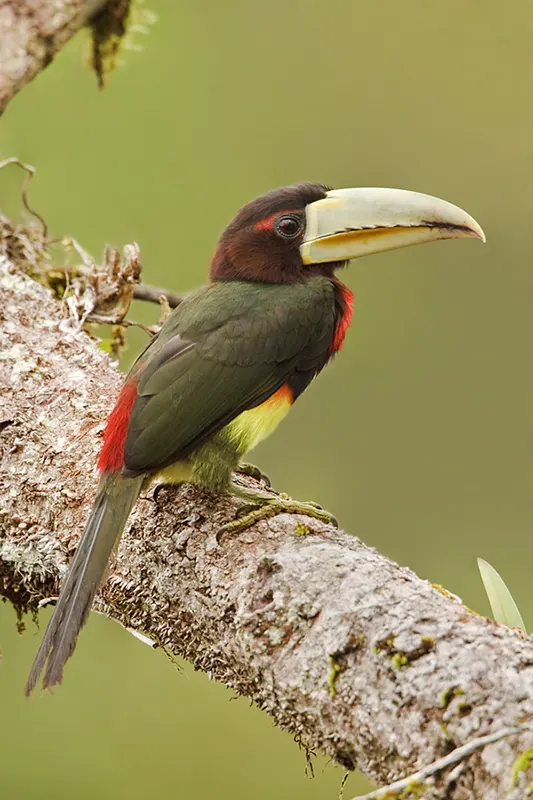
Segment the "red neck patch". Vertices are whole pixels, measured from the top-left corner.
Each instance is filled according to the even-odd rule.
[[[331,354],[337,353],[342,348],[347,331],[352,319],[353,313],[353,304],[354,296],[352,291],[342,283],[338,282],[337,285],[338,298],[340,302],[341,310],[341,314],[337,323],[331,348]]]

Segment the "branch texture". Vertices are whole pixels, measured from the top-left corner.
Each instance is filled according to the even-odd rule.
[[[61,47],[105,5],[106,0],[0,0],[0,115],[4,110],[10,99],[50,63]]]
[[[427,784],[402,788],[402,797],[497,800],[526,798],[532,734],[525,726],[518,734],[497,736],[533,719],[533,645],[517,633],[468,611],[460,602],[345,533],[304,517],[278,516],[216,543],[215,532],[233,516],[239,501],[213,498],[188,486],[161,490],[156,503],[150,495],[140,499],[122,540],[115,565],[98,598],[99,609],[191,661],[199,669],[250,698],[309,749],[320,748],[348,769],[359,768],[382,785],[421,769],[477,738],[490,735],[487,745],[467,747],[461,761],[447,759]],[[94,466],[105,420],[118,390],[121,379],[105,355],[49,293],[0,256],[0,592],[21,611],[35,611],[41,598],[54,596],[80,534],[96,485]]]

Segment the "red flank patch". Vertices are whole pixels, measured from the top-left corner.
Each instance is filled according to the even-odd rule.
[[[125,383],[117,399],[115,406],[108,419],[104,434],[104,441],[98,463],[98,469],[103,472],[108,471],[117,471],[122,468],[124,461],[124,448],[131,411],[137,396],[137,382],[131,380]]]

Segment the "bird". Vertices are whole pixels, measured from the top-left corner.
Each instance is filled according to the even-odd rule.
[[[220,236],[211,259],[206,285],[187,296],[168,318],[131,367],[105,427],[98,465],[100,477],[92,509],[24,688],[29,696],[44,670],[43,689],[62,683],[64,667],[74,649],[109,561],[140,493],[154,481],[197,484],[213,493],[236,495],[269,515],[290,509],[328,522],[332,515],[312,503],[300,503],[243,486],[233,477],[246,453],[272,433],[304,390],[341,349],[353,315],[353,294],[337,275],[353,258],[440,239],[468,237],[486,240],[479,224],[461,208],[438,198],[416,192],[381,187],[332,189],[323,184],[308,182],[274,189],[243,206]],[[224,526],[227,532],[247,525],[247,515]]]

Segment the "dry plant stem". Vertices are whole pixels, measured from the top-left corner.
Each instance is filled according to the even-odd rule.
[[[211,497],[187,485],[141,498],[131,518],[110,575],[99,596],[98,609],[167,648],[254,702],[307,748],[319,748],[348,769],[359,768],[381,785],[420,770],[465,744],[470,755],[456,767],[454,754],[436,773],[422,797],[452,800],[517,800],[526,796],[528,760],[522,755],[533,743],[530,730],[500,739],[501,731],[533,720],[533,644],[515,632],[484,619],[355,538],[312,519],[284,514],[261,522],[216,544],[216,532],[237,511],[239,500]],[[122,381],[106,357],[43,287],[13,270],[5,257],[0,264],[0,591],[19,611],[36,609],[42,598],[55,596],[94,496],[96,479],[94,467],[105,421]],[[66,680],[76,671],[76,655],[67,668]],[[494,736],[477,749],[479,736]],[[177,675],[175,692],[184,691]],[[25,676],[21,674],[18,689],[22,693]]]
[[[27,197],[28,188],[31,180],[35,174],[35,166],[22,162],[17,157],[9,157],[0,162],[0,170],[10,165],[17,165],[27,173],[21,188],[21,200],[24,207],[28,213],[39,221],[42,227],[42,236],[45,240],[47,236],[47,224],[41,215],[30,207]]]
[[[170,308],[173,309],[177,307],[182,301],[183,297],[180,295],[162,288],[152,286],[147,284],[142,283],[136,285],[134,289],[134,299],[151,302],[157,304],[161,304],[161,297],[165,298]]]
[[[60,49],[95,13],[105,5],[105,0],[6,0],[0,0],[0,114],[4,111],[11,98],[49,64]]]

